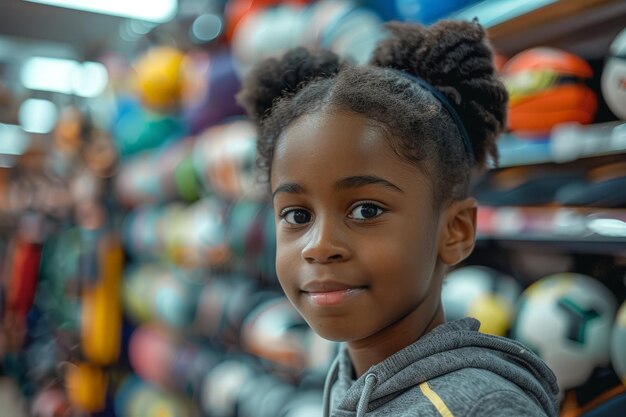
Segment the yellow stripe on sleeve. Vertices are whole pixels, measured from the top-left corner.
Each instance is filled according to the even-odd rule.
[[[437,410],[442,417],[454,417],[452,413],[443,401],[436,392],[431,389],[427,382],[420,384],[419,386],[423,394],[427,397]]]

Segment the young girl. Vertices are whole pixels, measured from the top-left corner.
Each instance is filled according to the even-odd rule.
[[[495,140],[505,125],[507,94],[492,68],[492,55],[482,27],[472,22],[444,21],[429,27],[396,23],[389,24],[390,37],[380,43],[367,67],[343,63],[329,51],[308,52],[302,48],[291,51],[282,58],[265,60],[248,75],[238,99],[259,126],[259,163],[268,176],[277,224],[277,274],[287,297],[316,332],[327,339],[345,342],[326,379],[325,416],[557,416],[556,382],[550,369],[523,346],[513,340],[478,333],[479,322],[471,318],[445,323],[440,297],[443,278],[448,268],[464,260],[474,248],[477,202],[468,196],[471,173],[483,168],[489,156],[496,158]]]

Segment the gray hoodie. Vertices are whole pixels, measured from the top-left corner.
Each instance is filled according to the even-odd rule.
[[[554,373],[535,355],[515,340],[478,333],[480,323],[471,317],[440,325],[414,343],[372,367],[355,381],[352,377],[353,368],[347,351],[343,345],[328,374],[324,391],[324,417],[372,416],[418,416],[471,417],[558,416],[558,407],[556,397],[558,390]]]

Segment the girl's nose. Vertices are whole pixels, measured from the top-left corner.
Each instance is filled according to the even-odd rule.
[[[307,235],[308,240],[302,250],[301,255],[306,262],[313,263],[328,263],[345,261],[350,258],[350,250],[345,238],[342,236],[341,226],[325,220],[318,218],[313,226]]]

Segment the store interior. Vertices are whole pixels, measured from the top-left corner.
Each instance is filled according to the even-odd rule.
[[[479,318],[482,332],[516,339],[538,354],[557,376],[561,417],[610,417],[626,415],[626,4],[623,0],[195,0],[1,0],[0,5],[0,415],[8,417],[321,417],[323,380],[339,345],[316,336],[284,296],[276,276],[275,215],[255,165],[256,128],[235,100],[245,74],[258,62],[298,46],[328,49],[359,64],[365,64],[376,43],[385,36],[384,22],[397,20],[429,25],[441,19],[477,19],[486,29],[494,51],[494,64],[510,95],[507,130],[498,140],[499,159],[471,186],[479,204],[476,246],[471,256],[446,276],[441,299],[448,321],[468,316]]]

